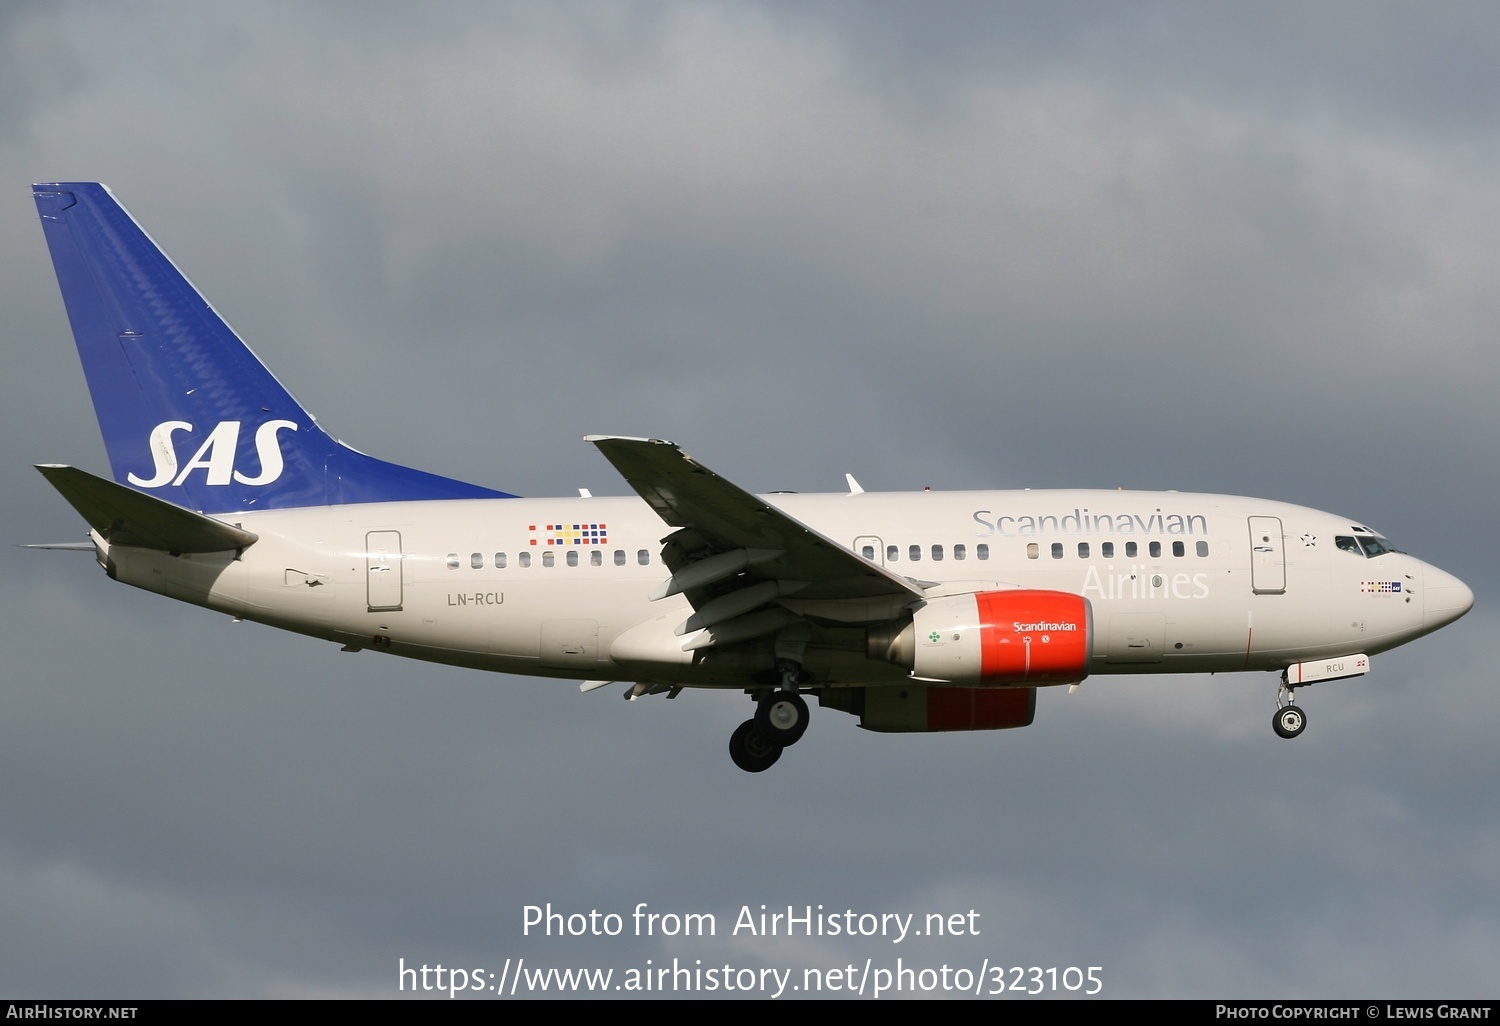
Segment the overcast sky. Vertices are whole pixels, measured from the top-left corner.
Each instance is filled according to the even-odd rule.
[[[399,964],[641,967],[679,961],[736,967],[1099,965],[1108,997],[1493,997],[1500,954],[1499,702],[1493,672],[1500,298],[1500,9],[1482,3],[1154,3],[11,3],[0,5],[0,430],[9,481],[0,532],[0,993],[19,997],[396,996]],[[109,583],[87,555],[22,551],[9,543],[80,539],[84,527],[30,464],[108,469],[28,184],[104,180],[302,402],[337,436],[381,457],[527,495],[627,492],[584,433],[665,436],[748,489],[840,490],[849,471],[869,490],[1125,485],[1281,498],[1360,519],[1475,588],[1475,611],[1443,632],[1375,660],[1372,676],[1303,692],[1311,726],[1292,744],[1272,735],[1275,675],[1091,679],[1075,694],[1043,692],[1033,728],[968,736],[876,736],[828,709],[773,771],[750,777],[728,761],[726,737],[751,708],[743,695],[706,693],[627,704],[605,691],[354,654]],[[914,941],[730,937],[736,912],[765,903],[878,913],[979,912],[980,936]],[[550,902],[561,911],[714,913],[719,936],[692,940],[523,937],[523,907]]]

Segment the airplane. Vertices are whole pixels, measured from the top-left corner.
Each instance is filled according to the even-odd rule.
[[[625,497],[526,498],[368,457],[334,439],[298,404],[101,183],[35,184],[34,195],[111,464],[111,479],[58,463],[37,468],[89,524],[89,541],[48,546],[90,549],[111,579],[230,615],[363,650],[497,672],[577,680],[586,692],[618,681],[629,699],[696,688],[744,691],[756,705],[729,740],[733,763],[751,773],[768,769],[809,727],[809,697],[877,732],[948,732],[1026,727],[1034,721],[1037,690],[1110,674],[1264,672],[1279,674],[1273,730],[1292,739],[1307,726],[1297,688],[1369,673],[1371,657],[1441,628],[1470,610],[1474,593],[1456,577],[1401,551],[1363,522],[1283,502],[1211,494],[1086,490],[866,493],[850,475],[845,493],[751,495],[662,439],[587,435],[637,494]]]

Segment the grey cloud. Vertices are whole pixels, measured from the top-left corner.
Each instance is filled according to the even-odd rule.
[[[739,695],[694,694],[627,705],[609,693],[355,655],[113,586],[85,557],[0,550],[7,659],[0,733],[0,894],[6,894],[0,977],[12,995],[392,996],[397,961],[638,965],[673,956],[766,964],[893,955],[881,944],[522,938],[522,905],[733,912],[763,902],[917,911],[980,907],[986,934],[922,947],[922,958],[1104,964],[1109,996],[1484,996],[1495,954],[1493,694],[1486,684],[1493,450],[1495,169],[1488,8],[1448,5],[1440,18],[1385,6],[1109,6],[625,5],[258,7],[76,4],[9,9],[0,18],[0,120],[0,248],[7,362],[0,421],[14,480],[3,518],[9,542],[67,540],[83,530],[27,463],[63,459],[102,471],[103,454],[25,182],[48,177],[104,179],[298,396],[338,435],[378,455],[532,494],[626,491],[578,435],[601,430],[670,437],[748,488],[835,489],[849,469],[869,488],[1089,485],[1244,491],[1347,512],[1474,584],[1481,605],[1460,625],[1378,661],[1373,677],[1312,690],[1309,733],[1290,746],[1271,736],[1269,679],[1093,679],[1075,695],[1044,693],[1035,727],[983,738],[876,737],[829,711],[766,778],[745,778],[724,759],[724,740],[749,707]]]

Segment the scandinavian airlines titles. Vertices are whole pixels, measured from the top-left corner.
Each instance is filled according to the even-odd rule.
[[[1074,511],[1062,515],[1050,514],[1034,514],[994,516],[988,508],[974,511],[971,518],[985,529],[979,536],[1015,536],[1108,534],[1127,535],[1208,535],[1206,517],[1201,514],[1165,513],[1158,507],[1152,515],[1091,513],[1088,508],[1075,507]]]

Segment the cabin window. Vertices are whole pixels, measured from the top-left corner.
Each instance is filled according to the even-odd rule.
[[[494,564],[496,568],[503,569],[507,567],[507,554],[504,552],[496,552],[494,555]]]
[[[1027,543],[1027,547],[1026,549],[1028,558],[1033,559],[1039,559],[1039,546],[1036,542]]]
[[[1055,559],[1062,559],[1064,556],[1064,545],[1060,542],[1054,542],[1051,546],[1051,556]]]
[[[1090,546],[1088,542],[1079,542],[1077,548],[1078,556],[1082,559],[1088,559],[1090,554]]]
[[[470,566],[474,569],[479,569],[483,567],[485,562],[483,554],[479,552],[473,552],[470,558]]]
[[[961,561],[966,559],[967,550],[965,545],[960,543],[953,546],[953,559]]]
[[[627,560],[627,553],[623,550],[618,549],[614,551],[614,564],[617,566],[622,566],[626,564]]]
[[[578,554],[577,550],[568,550],[566,554],[566,562],[568,566],[573,567],[578,566]]]
[[[1114,543],[1107,541],[1101,543],[1101,557],[1105,559],[1110,559],[1114,558]]]
[[[447,565],[449,569],[458,569],[460,565],[460,558],[457,552],[447,554]]]
[[[1127,558],[1136,558],[1138,551],[1138,547],[1136,542],[1132,541],[1128,541],[1125,545],[1125,554]]]
[[[871,545],[867,544],[862,546],[861,551],[862,558],[873,561],[875,558],[875,548]]]
[[[547,550],[542,553],[542,563],[543,567],[553,567],[555,564],[555,553],[551,550]]]
[[[944,558],[944,547],[938,543],[931,546],[931,558],[935,561],[942,561]]]
[[[920,561],[921,557],[921,546],[916,544],[909,545],[909,559],[912,561]]]
[[[1172,542],[1173,557],[1183,557],[1185,554],[1185,546],[1183,542],[1179,540]]]
[[[1161,555],[1161,543],[1158,541],[1153,541],[1149,543],[1149,553],[1152,558],[1159,558]]]
[[[893,544],[887,546],[886,557],[888,562],[895,562],[899,561],[899,546]]]
[[[1209,543],[1205,540],[1200,540],[1196,542],[1196,554],[1200,557],[1207,557],[1209,554]]]
[[[519,566],[523,568],[530,568],[532,560],[530,551],[522,551],[518,556]]]
[[[637,555],[637,560],[638,564],[644,566],[649,565],[650,561],[650,552],[646,549],[639,549]]]
[[[979,560],[988,560],[989,556],[989,545],[986,543],[981,543],[976,545],[976,555]]]
[[[603,565],[603,554],[601,550],[596,549],[591,551],[590,556],[590,565],[597,567]]]

